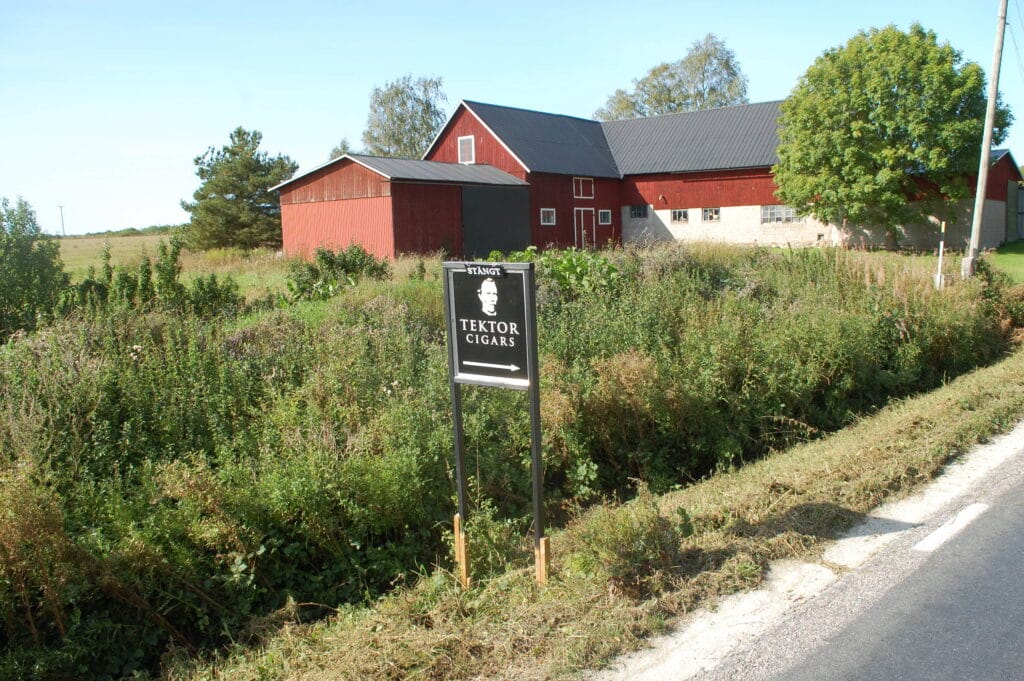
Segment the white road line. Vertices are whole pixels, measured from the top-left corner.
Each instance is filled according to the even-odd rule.
[[[912,550],[924,552],[932,552],[965,528],[974,520],[988,509],[988,504],[976,503],[965,508],[952,519],[940,527],[914,546]]]

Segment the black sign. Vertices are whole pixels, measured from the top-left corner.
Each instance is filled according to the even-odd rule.
[[[515,389],[528,391],[531,427],[531,461],[533,484],[535,551],[537,558],[537,581],[542,584],[547,580],[547,540],[544,536],[543,471],[537,351],[534,265],[530,263],[469,263],[445,262],[443,286],[447,325],[458,506],[456,526],[467,517],[467,485],[464,457],[464,432],[462,416],[461,383]],[[457,541],[457,554],[464,585],[468,582],[468,566],[464,541]]]
[[[526,263],[444,263],[449,337],[453,378],[456,382],[526,390],[530,384],[532,363],[531,344],[535,343],[535,315],[533,311],[533,265]]]

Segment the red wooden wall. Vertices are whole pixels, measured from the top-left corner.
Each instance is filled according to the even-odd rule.
[[[343,199],[388,196],[390,192],[390,182],[382,176],[348,159],[332,164],[298,180],[280,192],[281,205],[314,201],[326,201]]]
[[[774,182],[769,168],[743,170],[677,174],[663,174],[628,177],[624,179],[622,194],[623,205],[649,204],[658,209],[760,205],[772,205],[782,203],[773,195],[777,187]]]
[[[461,105],[439,137],[432,152],[427,156],[426,160],[454,163],[458,163],[458,138],[471,135],[475,137],[475,163],[491,165],[521,179],[525,179],[526,171],[522,166],[471,112]]]
[[[393,258],[394,248],[392,206],[390,197],[367,198],[299,203],[282,203],[283,247],[286,255],[309,257],[318,246],[335,250],[345,248],[354,243],[360,245],[377,257]]]
[[[596,224],[598,210],[610,210],[612,214],[612,226],[597,226],[597,244],[602,245],[611,240],[617,243],[621,241],[621,183],[618,179],[594,178],[594,199],[574,198],[573,176],[531,173],[529,177],[531,201],[531,243],[543,248],[552,245],[559,247],[570,247],[575,245],[574,221],[576,208],[592,208]],[[556,226],[542,226],[540,222],[540,208],[554,208],[556,212]]]
[[[402,183],[392,183],[394,226],[394,255],[405,253],[429,253],[444,250],[457,257],[462,255],[462,191],[460,186]]]
[[[994,165],[990,169],[986,189],[986,198],[990,200],[1007,201],[1008,182],[1020,182],[1021,178],[1020,170],[1012,162],[1012,157],[1007,153]]]
[[[282,215],[282,232],[284,253],[309,257],[318,247],[338,249],[357,243],[377,257],[394,257],[394,242],[391,185],[387,179],[350,160],[345,159],[315,172],[282,190],[280,196]]]

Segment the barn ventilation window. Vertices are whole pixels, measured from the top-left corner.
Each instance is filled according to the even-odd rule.
[[[542,226],[552,226],[556,225],[556,209],[552,208],[540,208],[540,221]]]
[[[573,194],[574,198],[590,199],[594,198],[594,182],[593,178],[579,177],[573,177]]]
[[[637,205],[630,205],[630,219],[642,219],[647,217],[648,206],[645,204],[641,204]]]
[[[464,136],[458,138],[458,162],[461,164],[475,164],[475,140],[474,136]]]
[[[598,210],[598,223],[601,225],[612,225],[612,214],[611,210]]]
[[[673,209],[671,212],[671,222],[676,223],[684,223],[688,222],[688,209]]]
[[[702,220],[705,222],[719,222],[721,217],[720,208],[717,207],[713,208],[702,208]]]

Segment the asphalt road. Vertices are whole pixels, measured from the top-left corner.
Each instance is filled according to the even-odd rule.
[[[875,510],[865,523],[828,549],[819,563],[792,562],[773,565],[763,589],[723,599],[713,610],[697,613],[676,632],[652,642],[651,648],[622,658],[608,669],[588,676],[591,681],[889,681],[1024,681],[1024,427],[1022,423],[1011,433],[971,452],[921,492]]]
[[[820,594],[793,609],[778,624],[751,643],[740,647],[712,670],[689,677],[703,681],[819,681],[887,680],[910,681],[1008,681],[1024,679],[1024,463],[1018,454],[978,482],[934,518],[908,530],[855,571],[845,575]]]

